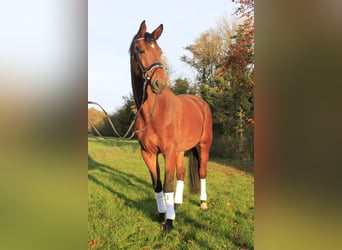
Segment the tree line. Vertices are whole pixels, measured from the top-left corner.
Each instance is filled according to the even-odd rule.
[[[204,32],[192,44],[185,47],[188,54],[179,58],[192,69],[193,75],[192,79],[186,78],[175,78],[172,88],[175,94],[189,94],[198,95],[208,103],[212,111],[214,139],[211,151],[211,156],[237,159],[250,160],[254,158],[254,36],[254,0],[241,0],[235,1],[239,6],[236,10],[234,19],[222,18],[217,27]],[[125,133],[134,117],[134,100],[131,95],[124,97],[124,105],[110,116],[121,134]],[[103,118],[94,122],[99,130],[104,136],[114,136],[110,126]],[[88,131],[95,134],[95,130],[88,124]],[[95,119],[93,110],[89,118]]]

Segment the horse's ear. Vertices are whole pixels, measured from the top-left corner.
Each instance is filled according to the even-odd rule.
[[[143,20],[140,26],[139,30],[137,34],[137,38],[143,38],[145,33],[146,33],[146,27],[145,20]]]
[[[162,35],[163,28],[163,24],[162,24],[152,32],[152,35],[155,41],[156,40],[160,37],[161,33]]]

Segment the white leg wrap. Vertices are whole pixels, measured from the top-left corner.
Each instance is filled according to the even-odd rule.
[[[173,201],[177,204],[182,204],[183,198],[184,183],[185,182],[181,180],[177,180],[176,187],[175,200]]]
[[[162,190],[161,192],[157,193],[155,193],[156,202],[157,204],[157,208],[159,213],[164,213],[166,212],[166,208],[164,194]]]
[[[169,219],[174,220],[175,218],[174,201],[174,192],[169,192],[171,193],[165,193],[166,210],[166,219]]]
[[[206,179],[200,179],[201,189],[200,200],[206,201],[207,200],[206,187]]]

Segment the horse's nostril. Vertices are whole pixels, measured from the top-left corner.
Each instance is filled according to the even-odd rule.
[[[159,88],[159,82],[158,79],[155,83],[156,87]]]

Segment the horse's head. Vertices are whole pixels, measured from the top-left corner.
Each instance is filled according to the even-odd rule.
[[[132,70],[135,76],[141,76],[146,82],[150,84],[153,92],[159,94],[168,86],[168,80],[165,68],[161,61],[162,49],[158,46],[157,41],[161,34],[163,30],[163,26],[162,24],[151,33],[146,32],[146,25],[144,20],[141,24],[138,32],[135,36],[130,47]]]

